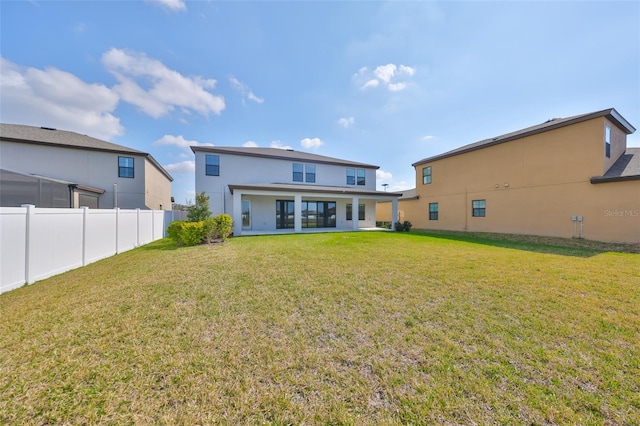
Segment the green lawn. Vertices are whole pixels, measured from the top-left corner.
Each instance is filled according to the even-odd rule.
[[[528,241],[519,242],[444,234],[364,232],[234,238],[221,245],[179,248],[166,239],[0,296],[0,424],[376,424],[640,424],[640,255],[576,247],[565,248]]]

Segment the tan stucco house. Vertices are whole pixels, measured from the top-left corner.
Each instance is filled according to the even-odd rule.
[[[106,209],[110,208],[171,210],[171,183],[173,178],[150,154],[73,132],[42,127],[8,124],[0,124],[0,207],[10,207],[31,204],[41,207],[66,207],[77,208],[81,206]]]
[[[398,213],[402,220],[410,220],[416,229],[429,229],[508,233],[579,238],[610,242],[640,243],[640,148],[626,148],[626,137],[636,129],[613,108],[572,117],[552,119],[538,125],[477,142],[415,162],[416,180],[415,193],[405,192],[408,197],[399,199]],[[389,206],[378,205],[379,220],[390,220]]]

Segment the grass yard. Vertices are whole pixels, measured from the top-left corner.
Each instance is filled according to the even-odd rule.
[[[640,255],[583,248],[440,234],[364,232],[235,238],[222,245],[179,248],[166,239],[0,296],[0,424],[335,424],[358,425],[441,424],[640,424]]]

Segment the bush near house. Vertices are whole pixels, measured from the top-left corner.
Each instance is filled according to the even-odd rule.
[[[192,246],[204,243],[210,244],[217,239],[223,242],[230,236],[233,222],[231,216],[227,214],[221,214],[214,217],[209,217],[201,221],[196,222],[190,221],[175,221],[170,224],[167,231],[168,236],[181,246]]]
[[[395,223],[395,227],[396,231],[403,232],[407,232],[411,230],[412,224],[410,221],[406,221],[402,222],[399,221]]]
[[[200,192],[202,193],[196,195],[196,200],[195,205],[189,207],[187,219],[190,222],[200,222],[205,220],[211,216],[211,212],[209,206],[209,196],[205,196],[205,192]]]

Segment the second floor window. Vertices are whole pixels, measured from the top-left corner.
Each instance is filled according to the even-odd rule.
[[[365,185],[366,183],[366,177],[365,170],[363,169],[357,169],[357,185]]]
[[[432,170],[431,166],[427,166],[429,167],[425,167],[422,169],[423,173],[423,184],[430,184],[432,181]]]
[[[349,167],[346,171],[346,183],[349,185],[355,185],[355,169],[349,169]]]
[[[118,157],[118,177],[127,178],[134,178],[134,158],[130,157]]]
[[[605,125],[605,154],[607,158],[610,158],[611,154],[611,127],[607,125],[606,127]]]
[[[220,176],[220,155],[207,155],[205,159],[206,168],[205,172],[207,176]]]
[[[296,182],[303,182],[303,164],[298,163],[294,163],[293,166],[293,181]]]
[[[315,183],[316,179],[316,169],[315,165],[307,165],[309,164],[305,165],[305,181],[308,182]]]

